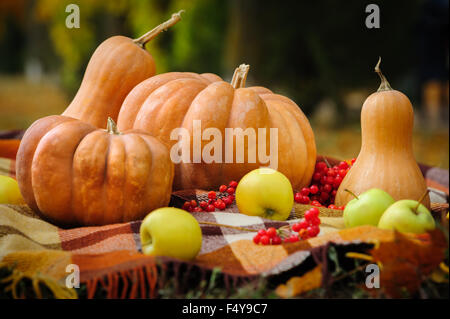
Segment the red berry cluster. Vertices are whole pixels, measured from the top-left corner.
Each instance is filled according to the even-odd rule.
[[[295,193],[294,198],[297,203],[304,204],[308,204],[319,207],[327,207],[333,209],[344,209],[344,206],[335,206],[334,203],[337,191],[343,179],[355,161],[357,159],[352,159],[350,166],[345,160],[330,168],[325,161],[316,163],[315,170],[312,179],[312,183],[310,187],[305,187],[299,192]]]
[[[227,193],[229,195],[219,198],[218,199],[217,192],[213,191],[208,192],[208,201],[201,201],[198,203],[194,200],[184,202],[182,209],[183,209],[189,212],[214,212],[216,208],[220,210],[223,210],[234,202],[235,198],[234,194],[238,184],[236,181],[232,181],[227,185],[221,185],[219,188],[219,192],[223,193]]]
[[[270,244],[274,245],[278,245],[282,243],[282,240],[280,236],[279,237],[279,232],[273,227],[271,227],[266,230],[261,228],[253,238],[253,242],[256,244],[268,245]]]
[[[271,227],[266,230],[264,229],[259,230],[257,234],[253,237],[253,241],[255,244],[270,245],[277,245],[283,242],[287,243],[291,242],[296,242],[300,240],[305,240],[309,238],[315,237],[319,234],[321,221],[319,217],[319,212],[318,208],[314,207],[305,212],[304,218],[299,222],[292,225],[291,230],[288,235],[284,235],[282,230]],[[291,233],[293,232],[298,233],[298,234]]]
[[[301,221],[291,226],[294,232],[298,232],[298,236],[292,235],[297,237],[297,240],[300,239],[304,240],[310,238],[315,237],[319,234],[321,221],[319,217],[319,208],[313,207],[305,212],[304,217]]]

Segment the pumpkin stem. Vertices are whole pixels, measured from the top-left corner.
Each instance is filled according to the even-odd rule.
[[[380,68],[381,58],[380,56],[377,64],[375,67],[375,72],[380,76],[381,82],[381,83],[377,91],[378,92],[382,91],[386,91],[393,90],[386,78],[382,73]]]
[[[422,202],[428,194],[429,192],[428,188],[421,197],[418,202],[418,203],[414,209],[413,211],[417,216],[418,212],[417,211],[419,207],[422,203]]]
[[[231,81],[231,84],[235,89],[240,88],[244,88],[245,86],[246,79],[249,71],[250,66],[247,64],[241,64],[240,66],[236,68]]]
[[[358,200],[359,200],[359,197],[351,191],[347,189],[345,189],[343,190],[349,193],[353,196]]]
[[[108,116],[107,125],[106,131],[110,134],[118,135],[122,134],[118,129],[116,124],[112,118]]]
[[[140,37],[132,41],[142,48],[144,48],[145,44],[154,38],[160,33],[163,31],[165,31],[170,27],[174,25],[181,20],[181,13],[185,12],[184,10],[180,10],[179,12],[172,14],[171,18],[168,20],[162,23],[153,29],[149,31]]]

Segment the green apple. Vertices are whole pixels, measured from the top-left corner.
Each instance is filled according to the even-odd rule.
[[[186,260],[194,259],[201,249],[202,241],[202,234],[200,226],[197,220],[189,213],[181,209],[170,207],[163,207],[155,210],[148,214],[142,222],[140,229],[140,235],[143,253],[147,255],[158,256],[166,256]]]
[[[289,179],[282,173],[272,169],[265,167],[253,170],[245,175],[240,181],[236,189],[236,203],[240,213],[252,216],[257,216],[269,219],[278,220],[286,220],[289,216],[294,203],[293,190]]]
[[[435,228],[435,222],[429,210],[425,206],[414,200],[399,200],[390,206],[384,213],[379,222],[378,227],[384,229],[394,229],[401,232],[418,233],[424,233]]]
[[[357,196],[353,194],[355,198],[346,204],[343,215],[345,226],[348,228],[364,225],[370,225],[377,226],[381,217],[387,208],[396,201],[386,192],[380,189],[373,188]]]

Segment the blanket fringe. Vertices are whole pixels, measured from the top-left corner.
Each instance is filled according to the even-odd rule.
[[[200,283],[209,279],[214,270],[203,269],[193,264],[172,260],[168,262],[144,264],[131,269],[108,273],[103,276],[98,276],[88,280],[82,280],[81,283],[85,284],[86,294],[82,296],[89,299],[100,298],[116,299],[159,298],[158,287],[163,287],[168,283],[173,284],[176,294],[180,294],[186,289],[204,289],[204,294],[208,289],[208,285],[200,287]],[[76,289],[69,288],[57,281],[40,273],[31,276],[20,271],[14,268],[8,268],[11,272],[7,277],[0,279],[0,284],[5,285],[4,291],[10,291],[13,298],[23,298],[27,297],[20,290],[20,283],[24,280],[30,280],[32,289],[36,298],[45,298],[42,291],[43,285],[53,294],[54,298],[63,299],[77,299],[78,297]],[[231,274],[221,273],[221,279],[217,283],[226,287],[227,295],[231,295],[232,291],[245,282],[245,279]],[[2,265],[0,262],[0,269]]]
[[[95,298],[99,290],[104,290],[108,299],[119,299],[154,298],[157,296],[156,291],[158,280],[158,272],[155,264],[150,265],[146,265],[130,269],[108,274],[102,278],[94,278],[86,281],[87,297],[89,299]]]

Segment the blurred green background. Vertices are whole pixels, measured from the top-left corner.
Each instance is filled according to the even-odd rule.
[[[418,161],[430,165],[449,168],[448,109],[448,0],[387,0],[374,2],[380,7],[381,25],[380,29],[368,29],[365,24],[367,5],[374,1],[351,0],[341,1],[330,0],[308,1],[208,0],[121,0],[114,1],[63,0],[0,0],[0,130],[26,128],[39,117],[61,113],[67,106],[76,92],[91,54],[102,41],[111,36],[119,34],[135,38],[169,18],[172,13],[184,9],[182,21],[150,42],[146,47],[156,60],[158,73],[173,71],[214,72],[229,81],[236,65],[248,63],[251,67],[247,85],[261,85],[292,98],[309,117],[315,133],[319,154],[342,158],[356,157],[360,147],[360,109],[366,97],[378,88],[379,80],[373,69],[379,56],[383,56],[382,69],[393,87],[409,96],[415,108],[414,150]],[[80,29],[66,29],[66,6],[73,3],[80,7]]]

